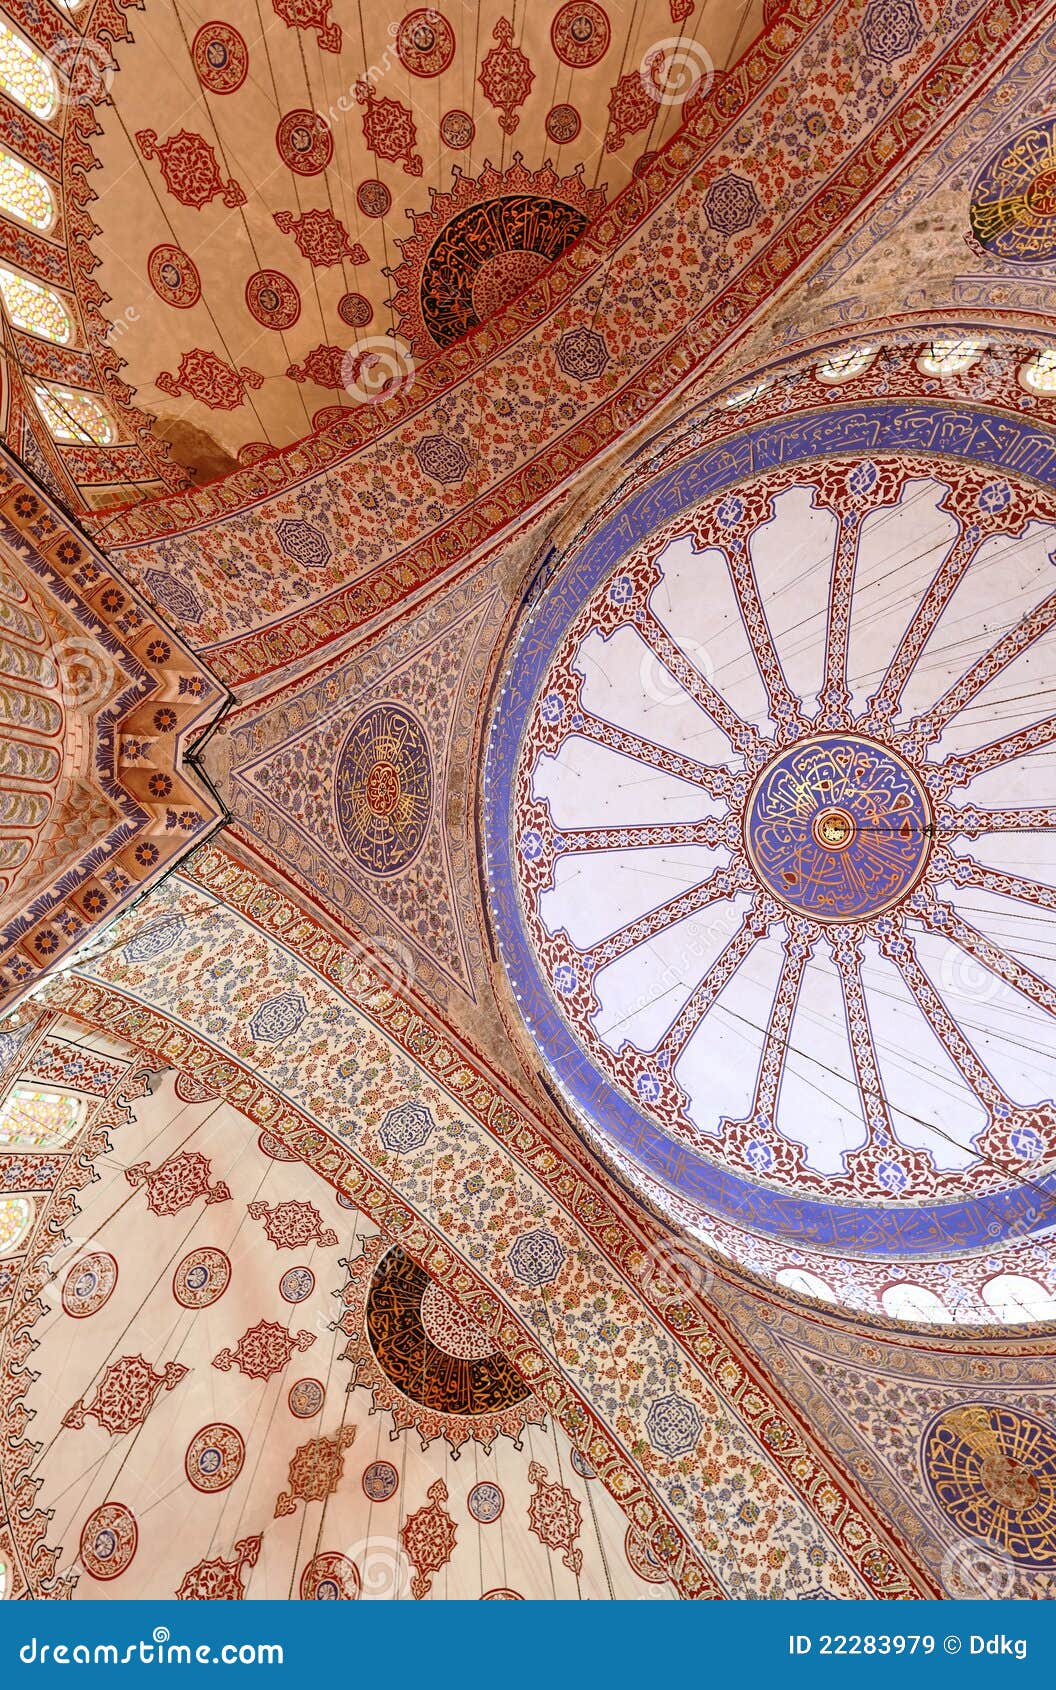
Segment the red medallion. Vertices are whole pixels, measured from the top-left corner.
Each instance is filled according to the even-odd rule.
[[[91,1577],[101,1581],[113,1580],[127,1569],[135,1554],[138,1542],[138,1527],[132,1511],[121,1503],[108,1502],[93,1511],[82,1528],[79,1550],[81,1562]]]
[[[557,57],[564,63],[575,68],[585,68],[598,63],[608,50],[611,34],[608,17],[601,7],[586,0],[571,0],[556,13],[551,26],[551,41]]]
[[[245,41],[236,29],[224,22],[213,21],[205,24],[199,29],[192,43],[191,54],[196,73],[202,86],[215,94],[226,95],[235,92],[245,80],[248,69],[248,53]]]
[[[201,296],[200,275],[192,260],[179,247],[172,245],[160,245],[152,250],[148,258],[147,270],[148,278],[156,293],[167,303],[179,309],[191,308]]]
[[[413,75],[429,79],[440,74],[451,65],[455,49],[455,38],[450,22],[434,9],[426,8],[411,12],[401,23],[396,34],[396,52],[403,66]]]
[[[276,145],[280,156],[290,169],[300,175],[314,175],[324,170],[330,162],[333,152],[333,135],[329,125],[320,113],[311,110],[299,109],[288,112],[281,120],[276,130]]]
[[[261,270],[250,277],[245,287],[245,299],[249,311],[258,322],[269,329],[284,330],[292,326],[300,315],[301,303],[299,293],[291,280],[282,273],[275,270]]]

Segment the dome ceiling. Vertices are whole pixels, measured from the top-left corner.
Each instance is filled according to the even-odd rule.
[[[974,1246],[1050,1226],[1056,1133],[1051,1052],[1056,979],[1046,925],[1056,900],[1051,695],[1056,663],[1056,503],[994,462],[985,424],[963,417],[958,450],[981,460],[958,468],[926,454],[840,452],[860,437],[861,413],[833,409],[826,418],[823,459],[812,429],[779,424],[754,447],[756,462],[782,465],[746,480],[730,474],[743,452],[685,460],[610,513],[557,576],[509,664],[486,771],[492,909],[521,1014],[579,1116],[628,1168],[703,1212],[745,1222],[771,1237],[892,1257]],[[906,433],[935,433],[924,407]]]
[[[276,0],[268,16],[244,0],[227,0],[220,17],[194,25],[175,7],[149,7],[117,54],[119,64],[93,145],[102,170],[91,175],[99,283],[110,297],[128,380],[176,454],[205,478],[307,434],[323,413],[376,395],[382,382],[472,331],[539,278],[630,178],[637,160],[667,141],[717,69],[740,55],[763,24],[761,0],[694,13],[692,3],[651,1],[626,18],[585,0],[521,16],[491,0],[473,13],[412,9],[396,21],[368,15],[354,26],[330,6]]]

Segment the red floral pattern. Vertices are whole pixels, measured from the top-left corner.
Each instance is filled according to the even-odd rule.
[[[332,0],[272,0],[274,12],[290,27],[313,31],[317,34],[319,47],[335,54],[342,49],[342,32],[339,26],[329,21]]]
[[[292,1514],[296,1511],[297,1500],[320,1501],[335,1491],[344,1471],[343,1452],[355,1442],[356,1426],[345,1425],[331,1438],[314,1438],[298,1448],[288,1466],[288,1489],[277,1496],[274,1512],[276,1518]]]
[[[288,210],[274,213],[274,220],[281,233],[292,233],[302,255],[315,267],[330,267],[346,259],[355,264],[368,263],[368,254],[360,242],[353,245],[343,224],[327,209],[313,209],[298,217]]]
[[[257,1535],[237,1541],[235,1545],[235,1560],[228,1561],[218,1558],[201,1561],[186,1573],[176,1593],[179,1600],[240,1600],[244,1598],[244,1569],[254,1567],[258,1559],[262,1543],[262,1535]]]
[[[580,1504],[568,1489],[556,1482],[549,1483],[547,1469],[532,1461],[528,1472],[529,1481],[537,1487],[529,1505],[529,1525],[532,1532],[550,1549],[561,1550],[563,1564],[576,1575],[582,1570],[583,1559],[582,1550],[573,1547],[581,1529],[582,1519]]]
[[[333,1229],[323,1227],[320,1212],[310,1203],[287,1199],[273,1207],[260,1200],[255,1200],[247,1206],[251,1218],[263,1220],[266,1235],[277,1249],[299,1249],[313,1241],[324,1247],[338,1244],[338,1235]]]
[[[183,129],[163,143],[159,143],[156,130],[147,129],[136,132],[136,141],[145,160],[158,159],[167,190],[183,204],[199,209],[219,194],[225,205],[234,208],[246,203],[246,194],[234,178],[222,181],[213,147],[200,135]]]
[[[355,84],[355,96],[358,102],[366,107],[363,118],[363,133],[368,149],[380,158],[392,161],[402,160],[405,173],[421,177],[424,168],[422,157],[414,151],[416,144],[416,127],[412,113],[398,102],[387,98],[378,100],[370,80],[362,79]]]
[[[178,373],[161,372],[156,379],[156,386],[163,392],[175,397],[183,393],[213,409],[233,410],[244,402],[247,388],[258,389],[263,385],[263,378],[258,372],[244,366],[237,370],[209,350],[195,348],[181,356]]]
[[[107,1368],[91,1402],[86,1404],[80,1397],[63,1417],[62,1426],[72,1429],[83,1428],[87,1416],[93,1416],[111,1436],[126,1432],[143,1422],[162,1388],[169,1392],[187,1375],[188,1369],[176,1361],[165,1363],[162,1373],[156,1373],[141,1355],[124,1356]]]
[[[490,49],[482,63],[478,81],[488,101],[500,111],[499,126],[506,134],[513,134],[521,121],[516,110],[527,99],[535,78],[528,59],[513,43],[513,25],[509,19],[503,18],[494,27],[493,36],[498,45]]]
[[[306,1351],[315,1341],[315,1335],[302,1329],[293,1335],[275,1322],[262,1321],[242,1334],[234,1351],[227,1347],[214,1356],[212,1365],[221,1371],[228,1372],[234,1365],[247,1377],[265,1380],[285,1368],[295,1350]]]
[[[230,1188],[222,1181],[211,1182],[211,1163],[200,1152],[178,1152],[152,1171],[147,1163],[137,1163],[125,1170],[126,1181],[134,1187],[146,1186],[148,1206],[157,1215],[173,1214],[186,1207],[199,1197],[203,1197],[207,1205],[231,1200]]]
[[[438,1479],[427,1490],[430,1503],[409,1516],[401,1529],[400,1535],[407,1557],[416,1570],[411,1582],[411,1593],[416,1600],[424,1598],[431,1588],[432,1575],[450,1561],[456,1542],[457,1529],[451,1516],[442,1506],[449,1498],[444,1480]]]

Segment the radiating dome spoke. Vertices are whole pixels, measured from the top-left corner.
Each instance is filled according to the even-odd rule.
[[[1024,653],[1056,624],[1056,590],[1021,618],[1018,623],[981,655],[962,676],[958,678],[929,710],[915,717],[906,730],[906,736],[919,736],[924,745],[940,738],[944,727],[1003,671]]]
[[[638,919],[627,923],[594,946],[579,953],[591,971],[598,970],[648,941],[667,928],[715,903],[726,901],[748,886],[752,879],[747,860],[743,853],[738,853],[729,864],[715,870],[707,880],[657,906]]]
[[[790,738],[805,728],[798,701],[789,686],[775,646],[769,622],[762,603],[750,553],[741,539],[735,538],[722,548],[742,620],[751,642],[754,658],[765,688],[771,714],[780,738]],[[698,528],[695,538],[696,547],[702,551],[712,544],[710,535]]]
[[[884,951],[901,975],[924,1017],[967,1086],[992,1119],[997,1110],[1011,1107],[1011,1101],[983,1063],[965,1036],[922,966],[912,936],[902,927],[897,939],[884,946]]]
[[[862,726],[865,731],[891,720],[896,713],[907,681],[958,585],[978,556],[981,548],[989,538],[974,524],[963,527],[913,614],[879,686],[870,700]]]
[[[758,766],[765,756],[764,742],[757,729],[741,717],[729,704],[712,683],[705,678],[686,656],[651,610],[642,612],[635,624],[636,630],[674,679],[726,735],[734,749],[744,755],[754,766]]]
[[[671,775],[701,787],[709,796],[720,800],[733,798],[738,793],[738,777],[726,770],[712,768],[690,757],[672,751],[657,742],[623,729],[586,711],[575,712],[573,734],[591,742],[605,746],[648,767]],[[571,735],[566,731],[553,736],[554,745],[565,744]]]
[[[1027,833],[1035,831],[1056,829],[1056,805],[1043,805],[1032,807],[991,808],[968,804],[961,807],[951,803],[944,803],[937,807],[937,833],[940,838],[949,840],[962,835],[972,840],[989,833]]]
[[[972,857],[962,857],[952,853],[945,853],[933,863],[933,877],[937,882],[946,876],[959,887],[971,887],[998,894],[1027,903],[1036,908],[1056,910],[1056,888],[1031,878],[989,867]]]
[[[966,753],[953,752],[936,767],[926,770],[929,787],[934,796],[944,796],[954,787],[967,785],[979,775],[1023,756],[1036,748],[1046,745],[1056,736],[1056,713],[991,741]]]
[[[781,1086],[790,1049],[790,1032],[806,968],[814,953],[814,940],[798,934],[788,940],[784,948],[780,974],[764,1036],[750,1118],[760,1125],[774,1127]]]
[[[939,901],[932,893],[914,902],[914,914],[919,916],[928,930],[943,936],[1029,1001],[1056,1016],[1056,990],[1040,976],[965,920],[953,906]]]
[[[663,1061],[668,1070],[673,1069],[700,1025],[729,981],[745,960],[767,927],[756,905],[741,918],[740,923],[703,980],[690,997],[655,1052]]]

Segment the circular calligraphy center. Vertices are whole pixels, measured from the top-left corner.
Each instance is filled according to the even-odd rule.
[[[925,793],[910,765],[894,752],[855,735],[829,735],[806,740],[782,752],[761,773],[750,796],[745,817],[745,836],[750,859],[762,883],[787,907],[818,922],[866,921],[902,900],[921,879],[932,842],[931,808]]]
[[[436,1346],[447,1354],[461,1360],[480,1360],[494,1354],[494,1346],[487,1334],[460,1308],[440,1285],[431,1281],[423,1294],[420,1311],[422,1326],[426,1334]]]
[[[482,322],[510,303],[550,266],[547,258],[532,251],[508,250],[496,253],[483,262],[472,282],[471,293],[473,308]]]
[[[1034,1474],[1021,1464],[1006,1456],[997,1454],[984,1459],[980,1472],[981,1482],[993,1501],[999,1505],[1011,1509],[1022,1510],[1032,1506],[1040,1496],[1040,1485]]]
[[[814,819],[813,826],[814,837],[822,848],[830,850],[842,850],[852,843],[857,830],[853,818],[845,811],[836,807],[820,811]]]
[[[365,798],[370,809],[378,816],[386,817],[392,814],[398,805],[401,793],[399,770],[391,762],[379,761],[368,772],[365,784]]]
[[[1030,210],[1039,216],[1051,216],[1056,214],[1056,168],[1043,171],[1035,178],[1028,191],[1027,198]]]

